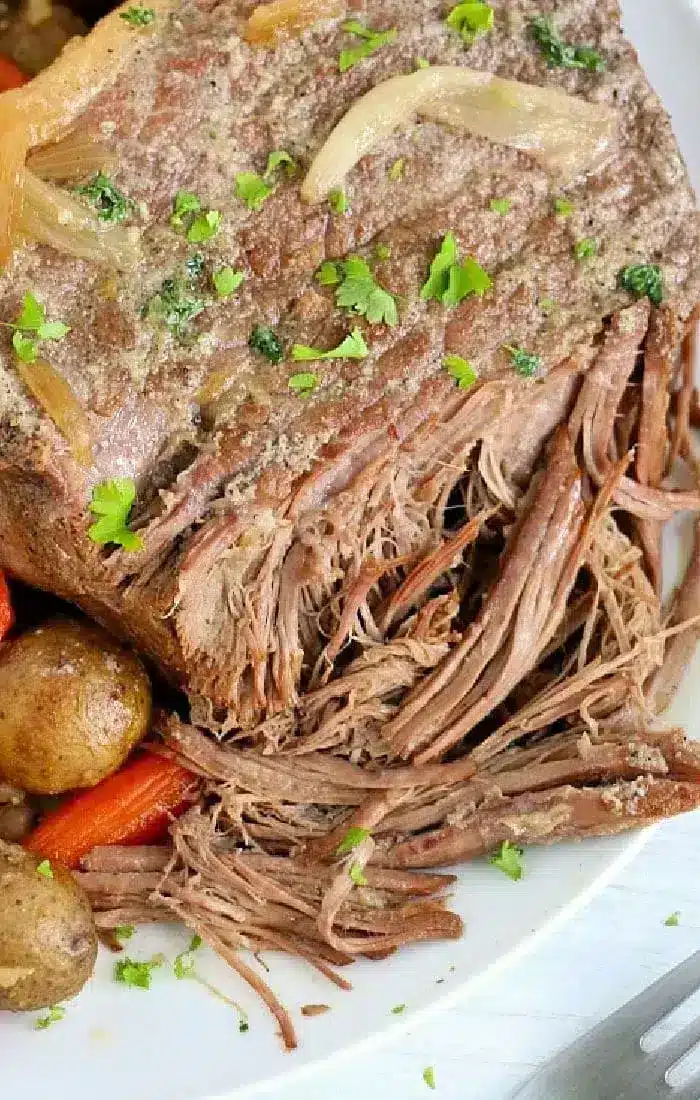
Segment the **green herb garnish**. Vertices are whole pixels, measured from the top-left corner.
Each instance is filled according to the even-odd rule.
[[[455,355],[446,355],[443,360],[443,365],[446,369],[451,377],[455,379],[461,389],[468,389],[477,381],[478,375],[470,362],[462,357]]]
[[[333,189],[329,194],[328,201],[333,213],[340,215],[347,213],[349,209],[349,203],[345,191],[341,188]]]
[[[405,158],[399,158],[393,162],[388,172],[388,177],[391,182],[397,182],[402,179],[405,171]]]
[[[325,261],[320,267],[316,273],[315,277],[321,286],[331,286],[339,284],[342,281],[341,264],[330,261]]]
[[[377,32],[356,20],[352,20],[343,24],[343,30],[361,39],[361,43],[357,46],[350,49],[342,50],[339,56],[338,63],[340,72],[345,72],[362,60],[370,56],[382,47],[393,42],[396,38],[397,32],[396,27],[382,32]]]
[[[172,227],[178,229],[183,228],[184,219],[201,211],[201,203],[199,198],[195,193],[182,190],[178,191],[173,201],[173,212],[170,218],[170,223]]]
[[[125,12],[120,12],[120,18],[129,24],[136,27],[145,27],[150,25],[154,22],[156,14],[154,8],[149,8],[139,5],[129,7]]]
[[[191,278],[186,281],[176,276],[163,281],[159,292],[150,299],[145,309],[146,316],[150,319],[162,323],[180,342],[185,342],[189,337],[189,328],[191,321],[203,311],[206,304],[204,300],[192,291]]]
[[[48,859],[43,859],[36,867],[36,872],[39,876],[49,880],[54,879],[54,874],[52,866]]]
[[[198,214],[194,219],[187,232],[187,240],[191,243],[202,243],[207,241],[214,237],[220,228],[222,216],[219,210],[210,210],[206,212]]]
[[[403,1014],[406,1008],[406,1003],[394,1005],[391,1009],[391,1014],[398,1015]]]
[[[556,197],[554,200],[554,209],[556,214],[565,217],[570,216],[574,211],[574,204],[569,200],[562,197]]]
[[[118,545],[131,552],[135,552],[143,549],[143,542],[140,536],[131,531],[128,525],[129,516],[136,496],[136,485],[132,478],[119,478],[107,480],[95,486],[93,490],[89,508],[93,514],[99,517],[88,530],[88,536],[94,542],[101,545],[108,544]]]
[[[489,208],[491,212],[501,215],[506,215],[510,210],[512,206],[512,200],[505,198],[492,198],[489,203]]]
[[[671,927],[675,927],[679,925],[680,919],[680,911],[674,911],[663,922],[665,926]]]
[[[366,261],[359,257],[351,257],[347,260],[334,265],[342,280],[338,286],[335,295],[337,305],[348,310],[357,315],[364,316],[370,324],[383,323],[393,328],[398,322],[398,313],[394,297],[377,283],[373,273]],[[329,278],[330,274],[327,270],[324,278]]]
[[[439,249],[430,266],[429,277],[421,289],[421,297],[425,300],[437,300],[449,307],[454,307],[469,295],[482,296],[492,286],[492,281],[486,272],[473,257],[468,256],[460,266],[459,261],[456,240],[451,232],[444,237]]]
[[[374,254],[377,261],[382,262],[387,261],[391,255],[391,247],[384,243],[380,242],[375,245]]]
[[[114,970],[114,977],[116,981],[126,985],[147,990],[151,985],[151,976],[153,970],[161,967],[165,963],[164,955],[156,955],[151,960],[142,962],[126,958],[116,962]]]
[[[253,172],[246,172],[238,173],[235,178],[235,195],[245,202],[249,209],[256,212],[260,210],[264,202],[278,187],[280,169],[285,169],[288,175],[296,171],[296,163],[289,153],[283,150],[275,150],[268,155],[266,170],[263,176]]]
[[[557,306],[556,300],[546,297],[539,300],[539,305],[542,312],[546,315],[551,314]]]
[[[273,176],[280,168],[284,168],[285,172],[289,175],[293,175],[296,171],[297,165],[293,157],[286,150],[275,150],[268,155],[265,178],[275,177]]]
[[[60,1005],[50,1006],[47,1015],[36,1020],[35,1027],[36,1030],[45,1030],[57,1022],[60,1022],[65,1016],[66,1011],[64,1007]]]
[[[429,1066],[424,1069],[422,1074],[424,1082],[429,1088],[434,1090],[436,1086],[434,1068],[435,1067]]]
[[[336,849],[336,856],[342,856],[348,854],[356,848],[366,839],[371,835],[369,830],[355,826],[351,826],[347,831],[345,835]]]
[[[284,350],[281,342],[273,329],[268,326],[258,324],[253,329],[248,341],[250,347],[259,352],[272,363],[277,364],[281,362],[284,358]]]
[[[415,60],[416,69],[420,70],[430,68],[430,62],[426,59],[422,57]]]
[[[46,320],[45,308],[30,291],[24,294],[22,309],[15,322],[7,326],[14,330],[12,340],[14,350],[21,361],[28,363],[35,362],[38,357],[38,342],[44,340],[62,340],[70,330],[69,326],[57,321],[50,322]]]
[[[454,236],[450,231],[443,239],[439,249],[431,263],[429,276],[421,289],[421,298],[425,300],[431,299],[440,301],[448,286],[450,268],[457,263],[458,257],[457,245]]]
[[[196,933],[192,938],[189,946],[187,950],[177,955],[173,964],[173,970],[175,977],[179,980],[193,976],[195,969],[195,965],[194,952],[202,946],[202,938]]]
[[[547,63],[550,68],[559,67],[571,69],[580,69],[592,72],[603,72],[607,63],[599,52],[589,46],[577,46],[566,43],[554,25],[550,16],[540,15],[530,20],[529,28]]]
[[[368,880],[365,875],[361,863],[355,862],[351,864],[349,871],[349,877],[354,884],[358,886],[368,886]]]
[[[493,27],[494,19],[494,13],[493,8],[482,0],[469,0],[469,2],[460,3],[451,10],[446,20],[448,25],[459,33],[465,44],[472,45],[477,38],[485,34]]]
[[[288,387],[301,397],[309,396],[317,387],[319,383],[319,378],[314,372],[300,372],[291,376],[288,380]]]
[[[637,299],[647,296],[656,307],[660,306],[663,299],[663,283],[661,269],[657,264],[636,264],[625,267],[620,273],[619,280],[620,286]]]
[[[129,940],[133,935],[136,928],[132,925],[117,925],[114,929],[114,935],[117,940]]]
[[[353,329],[336,348],[324,351],[310,346],[297,344],[292,346],[292,360],[297,361],[336,359],[364,359],[368,354],[368,348],[359,329]]]
[[[96,210],[98,218],[102,221],[115,224],[124,221],[131,211],[135,204],[121,192],[107,175],[99,171],[88,184],[76,188],[76,193],[85,197]]]
[[[185,263],[185,269],[191,282],[199,278],[203,274],[205,263],[205,259],[203,254],[198,252],[189,257]]]
[[[489,860],[490,864],[497,867],[501,870],[510,878],[514,881],[518,881],[522,878],[523,872],[522,859],[523,853],[522,849],[514,845],[509,841],[503,841],[498,852],[491,856]]]
[[[213,285],[219,298],[225,298],[231,295],[240,287],[246,277],[243,272],[235,270],[231,267],[227,266],[213,273],[212,278]]]
[[[525,377],[532,377],[541,366],[541,360],[539,356],[533,353],[529,353],[525,349],[515,346],[505,345],[505,350],[510,354],[512,364],[516,371],[521,375]]]
[[[583,238],[575,243],[573,247],[573,253],[576,260],[580,262],[595,255],[598,247],[598,243],[596,239],[592,238]]]

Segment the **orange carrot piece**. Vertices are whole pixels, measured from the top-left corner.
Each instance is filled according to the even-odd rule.
[[[6,91],[20,87],[27,83],[30,79],[13,60],[5,55],[0,55],[0,92]]]
[[[156,755],[147,754],[139,757],[91,789],[78,793],[46,816],[24,842],[25,847],[42,856],[71,868],[77,867],[82,857],[97,846],[117,844],[150,844],[162,838],[172,818],[183,812],[196,798],[198,780],[176,761]]]
[[[0,642],[14,624],[14,614],[8,585],[4,574],[0,571]]]

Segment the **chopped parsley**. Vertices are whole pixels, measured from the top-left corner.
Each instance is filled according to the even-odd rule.
[[[358,847],[361,843],[371,835],[369,830],[355,826],[351,826],[347,831],[336,850],[336,856],[342,856],[348,854]]]
[[[663,283],[661,269],[657,264],[636,264],[627,266],[620,272],[619,281],[622,288],[638,299],[647,296],[656,307],[661,305],[663,298]]]
[[[434,1090],[436,1086],[434,1068],[435,1067],[429,1066],[423,1070],[422,1076],[425,1083],[429,1088]]]
[[[345,192],[341,187],[333,190],[329,193],[328,200],[329,204],[333,213],[340,215],[347,213],[349,209],[349,203]]]
[[[35,1025],[35,1030],[45,1030],[57,1022],[60,1022],[65,1016],[66,1011],[64,1007],[60,1005],[54,1005],[49,1008],[46,1015],[37,1019]]]
[[[354,884],[358,886],[368,886],[368,881],[364,873],[362,865],[358,862],[351,863],[349,870],[349,877]]]
[[[421,70],[426,69],[430,67],[430,62],[425,58],[420,57],[415,60],[416,69]]]
[[[189,215],[198,214],[201,210],[201,203],[199,198],[195,193],[182,190],[177,192],[173,202],[173,212],[170,218],[170,223],[173,228],[180,229],[184,227],[184,221]]]
[[[453,234],[449,232],[443,239],[439,249],[431,264],[428,278],[421,289],[421,298],[425,300],[436,300],[451,308],[457,305],[466,297],[473,294],[481,297],[492,285],[492,281],[486,272],[473,257],[469,256],[460,265],[456,241]]]
[[[141,5],[130,6],[125,12],[120,12],[120,18],[129,24],[135,27],[145,27],[150,25],[154,22],[156,13],[154,9],[145,7]]]
[[[291,376],[288,380],[288,387],[301,397],[309,396],[317,387],[319,383],[319,378],[314,372],[300,372]]]
[[[523,849],[514,845],[509,841],[503,841],[498,852],[491,856],[489,860],[490,864],[497,867],[501,870],[510,878],[514,881],[521,880],[523,873],[523,867],[522,863]]]
[[[403,1014],[406,1008],[406,1003],[394,1005],[391,1009],[391,1014],[398,1015]]]
[[[446,19],[447,25],[458,32],[466,45],[472,45],[477,38],[487,33],[493,27],[494,19],[494,13],[493,8],[482,0],[469,0],[469,2],[460,3],[450,11]]]
[[[575,243],[573,247],[573,252],[575,259],[579,262],[592,257],[597,253],[598,243],[596,239],[592,238],[583,238]]]
[[[360,44],[352,48],[341,51],[338,60],[339,72],[345,72],[359,62],[375,53],[380,48],[391,43],[396,39],[397,33],[396,27],[382,32],[377,32],[356,20],[352,20],[343,24],[343,30],[352,35],[361,39]]]
[[[398,323],[398,313],[394,297],[377,283],[373,273],[366,261],[359,257],[353,256],[346,261],[334,264],[339,283],[335,295],[337,305],[357,315],[365,317],[370,324],[384,323],[392,328]],[[334,285],[328,281],[331,277],[330,270],[323,264],[318,274],[324,273],[319,280],[323,285]]]
[[[76,193],[86,198],[96,211],[98,218],[102,221],[114,224],[124,221],[134,207],[133,202],[123,194],[106,174],[100,171],[94,177],[88,184],[76,188]]]
[[[405,158],[399,158],[393,162],[388,172],[388,177],[391,182],[398,182],[403,178],[405,170]]]
[[[491,212],[501,215],[506,215],[510,210],[512,206],[512,200],[505,198],[492,198],[489,203],[489,208]]]
[[[192,288],[192,279],[199,271],[189,273],[191,278],[185,280],[176,276],[164,280],[158,293],[151,298],[145,309],[146,316],[151,320],[161,322],[180,342],[187,342],[190,338],[189,326],[192,320],[204,310],[206,303]]]
[[[540,15],[531,19],[529,23],[530,32],[539,46],[549,68],[559,67],[585,70],[591,72],[601,72],[605,70],[606,61],[598,51],[588,46],[576,46],[565,42],[549,16]]]
[[[198,214],[192,222],[187,232],[187,240],[191,243],[202,243],[207,241],[214,237],[220,228],[222,216],[219,210],[210,210],[209,211]]]
[[[199,252],[193,254],[185,263],[185,269],[190,281],[194,281],[202,275],[205,265],[205,259],[203,254]]]
[[[665,926],[671,927],[675,927],[679,925],[680,919],[680,911],[674,911],[663,922]]]
[[[99,545],[112,544],[121,546],[128,551],[134,552],[143,549],[143,543],[141,537],[130,530],[128,525],[129,515],[136,496],[136,485],[132,478],[119,478],[104,481],[94,487],[89,507],[90,511],[99,518],[91,526],[88,531],[89,538]]]
[[[541,358],[536,354],[527,352],[525,349],[515,346],[505,345],[505,349],[510,355],[512,364],[515,369],[521,376],[528,377],[532,377],[541,366]]]
[[[237,197],[244,201],[250,210],[255,212],[259,211],[267,198],[274,193],[278,186],[280,169],[284,169],[287,174],[292,174],[296,169],[296,163],[289,153],[283,150],[275,150],[268,155],[266,170],[263,176],[251,171],[236,174],[235,180],[235,193]]]
[[[556,197],[554,200],[554,209],[556,214],[565,217],[570,216],[574,211],[574,204],[569,200],[562,197]]]
[[[284,358],[284,348],[279,338],[271,327],[258,324],[253,329],[249,338],[248,343],[250,348],[260,353],[272,363],[279,364]]]
[[[178,191],[173,202],[173,212],[170,218],[170,225],[177,230],[186,229],[187,240],[191,243],[202,243],[212,238],[219,230],[222,216],[219,211],[211,210],[204,212],[199,198],[194,192]]]
[[[455,379],[461,389],[468,389],[477,381],[478,375],[470,362],[462,357],[455,355],[446,355],[443,360],[443,365],[451,377]]]
[[[331,286],[339,284],[342,278],[341,270],[342,264],[330,261],[325,261],[320,267],[316,273],[315,277],[321,286]]]
[[[380,242],[375,245],[374,254],[377,261],[382,262],[387,261],[391,255],[391,247],[384,243]]]
[[[307,345],[294,344],[292,348],[292,357],[294,361],[302,361],[326,359],[364,359],[368,354],[368,348],[359,329],[353,329],[336,348],[324,351]]]
[[[42,340],[50,340],[57,341],[63,339],[70,330],[69,326],[57,321],[50,322],[46,320],[45,308],[30,291],[24,294],[21,312],[15,321],[6,327],[13,329],[12,344],[18,358],[25,363],[35,362],[38,357],[38,343]]]
[[[228,297],[232,294],[240,287],[246,277],[243,272],[235,270],[231,267],[227,266],[213,273],[212,278],[213,285],[219,298],[224,298]]]
[[[200,948],[202,944],[202,938],[196,933],[192,938],[189,946],[187,950],[177,955],[173,964],[173,970],[175,977],[179,980],[190,977],[194,974],[195,966],[194,952]]]
[[[134,935],[135,927],[132,925],[117,925],[114,929],[114,934],[115,938],[121,941],[130,939]]]
[[[557,305],[556,301],[548,296],[539,300],[539,305],[541,310],[546,316],[551,314],[556,309]]]
[[[155,955],[150,961],[135,961],[127,957],[115,963],[114,976],[116,981],[126,985],[147,990],[151,987],[151,979],[152,971],[162,966],[165,961],[164,955]]]
[[[41,877],[50,880],[54,879],[54,874],[52,866],[48,859],[45,859],[36,866],[36,873]]]

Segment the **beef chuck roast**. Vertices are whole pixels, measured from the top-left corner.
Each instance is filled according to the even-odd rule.
[[[0,348],[0,563],[15,576],[68,598],[146,652],[189,694],[229,711],[229,722],[246,726],[295,702],[301,678],[322,660],[327,638],[345,639],[341,593],[357,580],[365,561],[425,553],[440,543],[446,501],[476,445],[502,470],[511,446],[513,475],[523,484],[543,441],[568,410],[610,315],[631,302],[619,285],[619,271],[629,263],[660,263],[671,311],[685,318],[698,296],[696,203],[666,115],[621,32],[617,4],[609,0],[554,4],[554,14],[566,39],[596,46],[607,62],[603,73],[549,67],[526,27],[541,6],[531,0],[496,7],[494,28],[468,48],[446,24],[444,4],[435,0],[366,0],[351,4],[353,15],[376,29],[397,28],[396,40],[341,74],[338,53],[354,43],[339,19],[324,21],[273,49],[250,46],[242,37],[249,3],[183,0],[147,34],[131,66],[95,98],[77,125],[102,140],[116,156],[115,181],[136,204],[133,223],[141,227],[141,257],[133,269],[117,274],[37,245],[19,249],[0,283],[0,315],[11,322],[28,290],[72,330],[49,354],[89,414],[95,465],[84,470],[19,381],[8,334]],[[355,99],[384,78],[413,70],[417,59],[479,68],[524,81],[555,86],[614,108],[619,122],[614,147],[605,163],[566,190],[574,210],[568,218],[554,211],[555,184],[531,158],[505,147],[416,121],[363,159],[347,178],[348,212],[303,205],[298,194],[303,171]],[[372,260],[378,280],[398,298],[401,319],[394,329],[350,318],[313,276],[322,262],[353,253]],[[287,350],[294,342],[330,348],[357,324],[370,348],[366,359],[317,363],[320,386],[306,399],[290,390],[291,360],[274,365],[248,344],[255,325],[272,325]],[[440,240],[449,231],[492,275],[493,289],[450,310],[418,293]],[[135,553],[97,546],[87,537],[93,486],[112,477],[133,477],[139,490],[134,517],[144,548]],[[204,258],[196,290],[208,302],[182,341],[143,313],[167,277],[180,276],[196,252]],[[168,223],[177,191],[189,190],[222,215],[220,232],[204,245],[192,245]],[[264,172],[269,152],[284,149],[298,162],[259,210],[250,210],[233,189],[237,172]],[[446,352],[467,357],[479,372],[480,385],[465,394],[441,366]],[[246,274],[236,295],[220,301],[207,290],[212,272],[229,264]],[[543,359],[537,380],[516,375],[505,345],[524,347]],[[573,247],[581,238],[596,238],[597,254],[580,262]],[[494,196],[511,200],[506,215],[489,209]],[[388,171],[400,158],[404,173]]]

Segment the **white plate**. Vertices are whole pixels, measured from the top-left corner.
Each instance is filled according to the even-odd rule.
[[[110,979],[114,959],[103,951],[94,981],[76,1002],[69,1005],[64,1021],[47,1031],[33,1031],[33,1016],[1,1016],[0,1027],[2,1095],[18,1100],[55,1096],[81,1100],[194,1100],[250,1095],[277,1079],[296,1077],[314,1064],[358,1044],[366,1048],[425,1013],[486,978],[524,952],[542,935],[582,907],[644,843],[644,834],[527,852],[527,876],[517,885],[484,864],[463,868],[452,904],[464,916],[468,930],[462,942],[413,947],[382,963],[359,962],[352,969],[353,993],[341,993],[316,974],[286,958],[269,956],[270,981],[299,1024],[301,1047],[293,1054],[282,1053],[270,1018],[249,991],[209,953],[202,952],[201,973],[249,1011],[250,1030],[241,1035],[235,1013],[195,983],[175,980],[170,971],[156,972],[150,992],[118,986]],[[623,5],[628,33],[639,49],[643,63],[670,110],[696,186],[700,181],[700,136],[695,118],[700,95],[700,20],[685,0],[629,0]],[[172,958],[188,944],[184,932],[151,929],[136,933],[128,952],[141,959],[163,950]],[[673,710],[675,719],[696,732],[700,663],[697,659]],[[310,1020],[302,1018],[298,1009],[306,1003],[327,1003],[333,1010]],[[391,1006],[403,1003],[409,1006],[403,1017],[391,1016]],[[677,555],[678,544],[669,546],[669,559]]]

